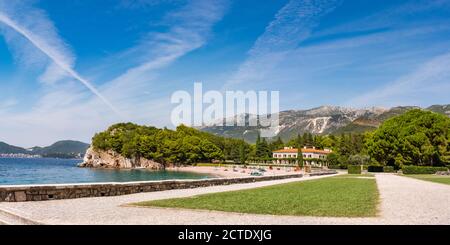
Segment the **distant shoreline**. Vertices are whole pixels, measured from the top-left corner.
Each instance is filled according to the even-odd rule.
[[[21,156],[4,156],[0,155],[0,159],[53,159],[70,160],[83,160],[83,158],[64,158],[50,157],[46,157],[38,155],[34,156],[28,156],[30,157],[25,156],[19,157]]]

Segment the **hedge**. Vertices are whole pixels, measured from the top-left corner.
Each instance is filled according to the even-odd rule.
[[[448,168],[446,167],[434,167],[416,166],[403,166],[402,169],[403,174],[434,174],[439,171],[448,171]]]
[[[384,172],[384,170],[383,166],[379,166],[371,165],[369,166],[368,167],[368,172]]]
[[[383,168],[383,172],[390,173],[395,172],[395,170],[393,166],[384,166]]]
[[[353,165],[349,165],[348,168],[348,174],[361,174],[361,166],[359,165],[355,166]]]

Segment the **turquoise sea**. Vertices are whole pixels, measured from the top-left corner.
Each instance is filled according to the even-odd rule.
[[[79,183],[102,182],[117,182],[140,181],[155,180],[178,179],[201,179],[211,177],[204,174],[200,174],[188,172],[172,171],[153,171],[142,169],[124,170],[102,169],[96,169],[78,168],[77,165],[82,160],[70,159],[36,158],[0,158],[0,185],[33,184]]]

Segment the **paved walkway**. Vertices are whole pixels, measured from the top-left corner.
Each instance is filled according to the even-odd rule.
[[[261,182],[256,183],[209,187],[186,190],[175,190],[110,197],[88,198],[39,202],[7,203],[0,203],[0,209],[33,221],[46,224],[150,224],[154,225],[175,224],[276,224],[284,225],[289,224],[450,224],[450,186],[403,177],[390,174],[377,174],[376,178],[381,196],[380,216],[373,218],[339,218],[317,217],[283,216],[243,214],[212,211],[129,207],[123,206],[131,202],[190,196],[201,194],[225,191],[246,189],[284,183],[329,177],[322,176]]]

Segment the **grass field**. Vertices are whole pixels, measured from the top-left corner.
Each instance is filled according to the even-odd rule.
[[[334,178],[375,178],[375,175],[371,173],[367,173],[365,174],[347,174],[335,176]]]
[[[345,175],[347,176],[333,177],[271,186],[246,190],[201,195],[187,198],[179,198],[144,202],[135,204],[141,206],[149,206],[194,209],[214,210],[243,213],[285,215],[308,216],[353,217],[371,217],[377,215],[378,193],[375,178],[357,178],[361,176]]]
[[[446,184],[450,185],[450,176],[441,176],[429,174],[423,174],[419,175],[405,175],[405,176],[414,178],[422,180],[434,182],[439,183]]]

